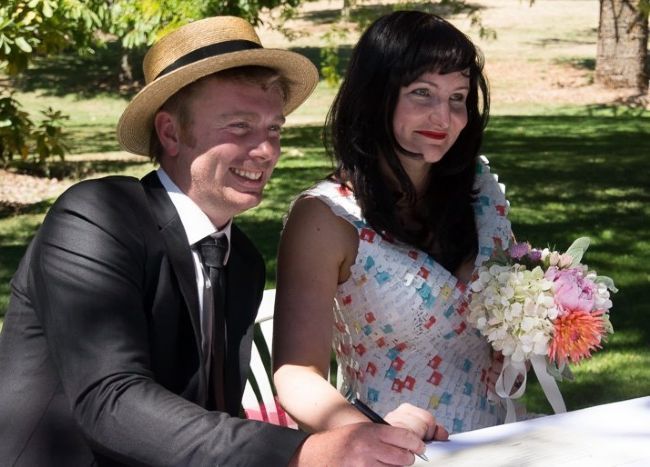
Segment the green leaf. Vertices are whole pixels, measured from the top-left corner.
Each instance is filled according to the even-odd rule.
[[[555,378],[557,381],[561,382],[566,380],[573,381],[574,377],[568,365],[565,363],[559,366],[554,362],[547,360],[547,370],[548,374]]]
[[[43,16],[47,18],[51,18],[53,15],[53,11],[51,6],[49,2],[47,2],[47,1],[43,3],[43,8],[42,13],[43,11]]]
[[[24,23],[22,24],[28,25],[35,19],[37,15],[36,12],[32,11],[29,11],[25,16],[22,22]]]
[[[561,372],[558,368],[555,363],[547,360],[547,365],[546,369],[548,374],[552,376],[555,380],[562,381],[562,376]]]
[[[565,252],[570,255],[572,258],[571,268],[577,266],[581,261],[584,254],[587,250],[589,246],[590,242],[590,237],[580,237],[574,241],[572,245]]]
[[[573,381],[576,379],[575,378],[569,366],[568,365],[564,365],[561,373],[563,380],[569,381]]]
[[[614,330],[610,320],[609,314],[604,314],[603,317],[604,329],[605,333],[602,337],[602,342],[607,342],[609,334],[613,334]]]
[[[26,40],[22,37],[15,38],[15,42],[16,46],[26,53],[30,53],[32,52],[32,48]]]
[[[618,292],[618,290],[615,285],[613,280],[609,277],[607,276],[596,276],[596,277],[593,282],[604,284],[608,289],[614,293]]]

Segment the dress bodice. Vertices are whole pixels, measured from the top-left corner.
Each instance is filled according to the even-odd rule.
[[[466,286],[425,252],[381,236],[365,222],[352,192],[339,184],[331,181],[322,181],[304,194],[320,198],[334,213],[352,224],[359,234],[359,248],[349,279],[338,287],[334,308],[335,318],[333,345],[343,380],[340,386],[343,393],[350,389],[382,416],[404,402],[430,410],[450,432],[460,432],[498,424],[502,419],[501,411],[487,401],[485,379],[491,361],[489,344],[466,322],[468,290]],[[503,190],[484,159],[478,164],[475,188],[479,191],[474,205],[479,245],[476,267],[489,258],[496,243],[507,245],[512,232],[507,217],[508,206]]]

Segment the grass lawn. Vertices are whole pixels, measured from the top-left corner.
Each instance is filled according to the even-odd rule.
[[[485,18],[500,33],[501,40],[480,43],[486,53],[494,94],[493,116],[488,127],[483,151],[507,188],[514,231],[519,239],[541,247],[549,245],[565,250],[576,237],[589,236],[593,240],[584,261],[600,273],[612,277],[618,287],[611,315],[615,333],[602,352],[574,369],[575,381],[560,385],[569,410],[650,394],[650,325],[645,317],[650,315],[650,192],[650,176],[647,167],[650,154],[650,113],[622,107],[603,105],[600,99],[588,96],[593,90],[589,82],[595,51],[594,30],[597,24],[597,1],[537,1],[531,9],[528,2],[485,0]],[[70,138],[75,156],[68,158],[93,167],[96,176],[106,173],[123,173],[141,176],[153,167],[147,160],[117,161],[101,155],[119,151],[114,135],[114,125],[125,103],[124,96],[98,87],[99,92],[82,92],[69,83],[53,81],[56,76],[68,77],[89,66],[88,62],[72,63],[68,60],[42,62],[20,85],[18,96],[32,113],[50,104],[70,114]],[[238,217],[238,224],[254,239],[267,261],[267,287],[275,287],[275,251],[284,215],[293,197],[329,171],[331,163],[325,158],[320,139],[321,123],[334,91],[321,83],[310,100],[291,116],[283,136],[283,155],[269,184],[262,205]],[[14,212],[0,207],[0,318],[6,309],[10,279],[27,244],[51,204],[50,200]],[[525,398],[530,410],[546,413],[550,411],[537,384],[531,384]],[[297,47],[310,47],[306,38]]]

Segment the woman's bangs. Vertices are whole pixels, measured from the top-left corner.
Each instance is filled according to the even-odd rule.
[[[444,74],[467,71],[470,78],[480,70],[480,59],[477,55],[477,51],[472,45],[455,40],[451,41],[443,40],[430,41],[417,47],[404,57],[402,70],[399,74],[401,86],[405,86],[411,83],[424,73],[433,72]]]

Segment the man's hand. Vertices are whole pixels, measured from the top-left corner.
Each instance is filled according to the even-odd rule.
[[[367,423],[357,423],[314,434],[308,437],[296,452],[289,465],[290,467],[347,466],[354,467],[383,466],[387,465],[396,466],[413,465],[415,458],[413,452],[423,453],[425,449],[424,443],[416,433],[408,429],[379,424]]]

